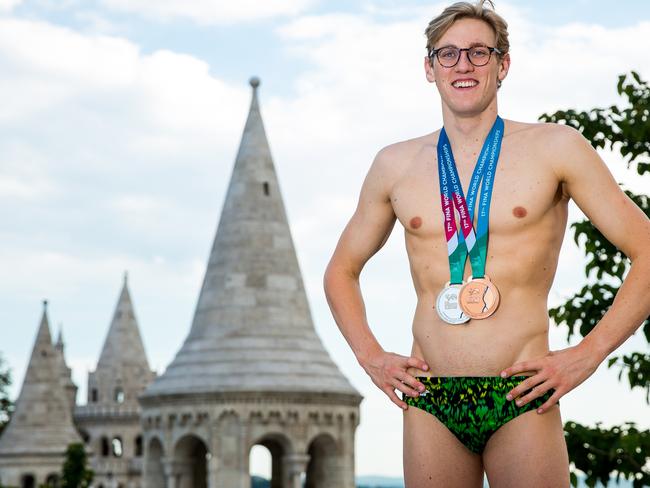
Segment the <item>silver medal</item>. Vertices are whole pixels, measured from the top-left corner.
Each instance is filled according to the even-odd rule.
[[[461,324],[471,320],[463,311],[459,303],[459,294],[462,284],[450,284],[449,281],[438,295],[436,302],[436,310],[441,319],[447,323],[452,324]]]

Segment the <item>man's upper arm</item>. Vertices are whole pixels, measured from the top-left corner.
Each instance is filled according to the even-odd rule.
[[[394,178],[394,167],[393,160],[395,152],[390,146],[379,151],[374,160],[363,183],[355,212],[346,226],[340,238],[333,256],[331,262],[343,267],[358,276],[366,262],[383,246],[392,231],[396,218],[391,202],[390,192]]]
[[[647,248],[650,238],[650,222],[641,209],[621,190],[604,162],[586,139],[577,130],[564,126],[558,126],[557,142],[555,146],[558,150],[554,165],[567,193],[576,203],[589,219],[607,239],[628,257],[633,260],[643,248]]]

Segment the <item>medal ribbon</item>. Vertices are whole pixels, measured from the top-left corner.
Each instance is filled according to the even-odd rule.
[[[473,278],[480,278],[484,276],[488,239],[489,213],[493,184],[502,141],[504,124],[498,115],[484,143],[471,178],[466,201],[461,185],[450,144],[444,126],[441,130],[438,143],[438,167],[444,223],[451,277],[450,281],[453,285],[462,283],[466,258],[469,251]],[[479,213],[476,233],[473,226],[474,206],[479,201]],[[454,206],[459,213],[461,233],[457,231]]]

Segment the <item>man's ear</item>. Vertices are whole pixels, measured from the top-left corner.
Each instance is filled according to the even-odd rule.
[[[500,62],[498,76],[499,81],[503,81],[506,77],[509,71],[511,61],[510,54],[506,53],[502,58]]]
[[[434,83],[436,82],[434,73],[433,68],[431,64],[430,58],[426,55],[424,58],[424,65],[426,78],[430,83]]]

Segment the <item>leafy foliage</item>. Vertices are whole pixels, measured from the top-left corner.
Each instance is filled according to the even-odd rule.
[[[576,468],[585,473],[586,477],[585,482],[589,487],[594,487],[598,481],[607,487],[612,472],[617,472],[616,481],[622,478],[632,480],[634,487],[650,486],[650,468],[647,463],[650,459],[650,431],[638,431],[634,423],[627,423],[621,426],[616,426],[609,430],[601,429],[599,423],[593,428],[583,426],[575,422],[568,422],[564,425],[565,437],[572,461]],[[572,485],[577,486],[577,476],[572,472]]]
[[[0,435],[8,422],[13,411],[13,404],[9,397],[8,389],[12,382],[11,377],[11,372],[8,366],[5,370],[3,358],[0,355]]]
[[[539,120],[567,124],[577,129],[597,148],[607,148],[618,150],[627,162],[628,169],[635,164],[638,175],[650,174],[650,86],[634,71],[627,75],[619,76],[617,88],[619,94],[627,98],[627,107],[620,109],[616,106],[605,108],[595,108],[586,112],[578,112],[574,110],[558,111],[550,115],[543,114]],[[614,297],[630,265],[629,259],[606,239],[588,220],[572,224],[576,244],[583,245],[588,259],[585,271],[587,278],[595,272],[596,283],[586,285],[565,303],[548,311],[549,315],[557,325],[567,324],[569,338],[578,331],[583,337],[591,331],[613,303]],[[631,388],[641,388],[646,390],[646,401],[650,402],[650,355],[636,353],[609,359],[608,367],[620,366],[619,379],[627,369],[626,377]],[[650,218],[650,198],[646,195],[636,195],[626,190],[627,195]],[[650,343],[650,316],[641,325],[646,340]]]
[[[574,110],[558,111],[550,115],[545,114],[540,117],[542,121],[566,124],[577,129],[597,148],[618,150],[629,168],[634,167],[639,175],[650,173],[650,87],[635,71],[618,77],[617,92],[628,100],[625,108],[613,106],[580,112]],[[586,473],[588,486],[593,487],[599,481],[606,486],[613,472],[617,478],[633,479],[633,487],[650,486],[650,431],[640,431],[631,423],[602,430],[599,423],[593,429],[574,422],[567,422],[564,427],[570,459],[576,468]],[[568,339],[575,333],[585,337],[596,325],[611,306],[630,266],[630,260],[613,245],[587,220],[572,224],[575,244],[583,246],[588,260],[585,269],[585,278],[595,277],[595,281],[586,285],[563,304],[548,311],[549,315],[558,326],[568,326]],[[650,353],[634,352],[627,355],[612,357],[608,361],[608,367],[619,366],[619,382],[625,373],[630,387],[646,389],[646,402],[650,404]],[[625,190],[628,197],[650,218],[650,198],[646,195],[637,195]],[[650,343],[650,316],[641,325],[646,340]],[[577,486],[577,473],[571,472],[571,484]]]
[[[94,475],[93,471],[86,468],[87,458],[83,444],[79,443],[73,443],[68,446],[65,461],[63,467],[63,471],[61,483],[61,488],[87,488],[92,482]]]
[[[561,122],[578,129],[592,144],[596,148],[616,148],[627,161],[628,168],[635,163],[637,172],[641,175],[650,171],[650,86],[633,70],[630,74],[620,75],[617,84],[618,94],[627,98],[628,104],[626,108],[621,109],[615,105],[605,108],[595,108],[589,111],[578,112],[574,110],[558,111],[551,115],[543,114],[539,119],[548,122]]]

